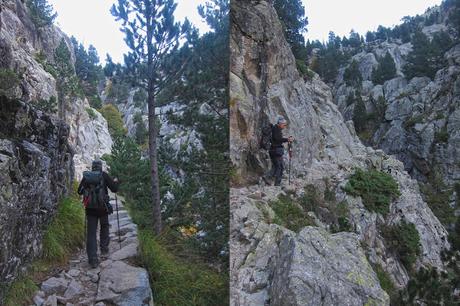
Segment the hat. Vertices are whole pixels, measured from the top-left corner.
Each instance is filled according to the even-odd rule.
[[[277,124],[287,124],[287,123],[286,119],[282,116],[279,116],[277,120]]]
[[[92,171],[102,171],[102,161],[98,159],[92,162]]]

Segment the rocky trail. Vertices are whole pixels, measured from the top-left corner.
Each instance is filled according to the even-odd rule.
[[[80,305],[95,305],[99,306],[110,305],[153,305],[152,292],[150,286],[148,272],[136,264],[136,259],[138,252],[137,226],[131,219],[124,207],[124,201],[123,197],[118,197],[119,218],[121,241],[121,247],[118,241],[117,212],[109,216],[111,242],[109,248],[109,254],[104,258],[100,258],[100,266],[92,270],[87,261],[86,249],[82,249],[69,260],[68,267],[51,276],[40,285],[40,290],[35,295],[33,299],[35,306]],[[116,211],[114,198],[111,203]]]

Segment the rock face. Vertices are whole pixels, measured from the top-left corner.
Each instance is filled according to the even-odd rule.
[[[138,248],[137,229],[124,208],[124,199],[118,196],[118,202],[120,221],[120,243],[118,242],[117,223],[116,213],[109,216],[111,242],[109,246],[109,253],[107,257],[101,258],[101,264],[96,269],[92,269],[87,262],[86,252],[83,250],[74,256],[69,265],[58,274],[46,280],[40,285],[41,291],[36,293],[33,300],[39,302],[44,300],[55,299],[64,305],[106,305],[129,306],[133,305],[146,306],[153,306],[153,299],[148,272],[143,268],[133,265],[134,259],[138,254]],[[116,206],[113,200],[111,205]]]
[[[96,110],[91,108],[86,98],[85,99],[77,98],[71,106],[71,110],[68,114],[68,121],[70,124],[70,133],[69,142],[73,145],[75,152],[74,160],[75,168],[75,179],[80,180],[83,172],[91,167],[92,160],[102,157],[105,154],[110,154],[113,143],[113,141],[109,133],[107,123],[104,117]]]
[[[25,266],[41,252],[42,229],[51,219],[56,211],[59,199],[69,191],[73,171],[71,147],[68,142],[69,129],[66,124],[35,109],[27,103],[0,97],[0,229],[2,239],[0,253],[0,281],[8,283],[15,279],[20,268]],[[0,301],[3,294],[0,290]]]
[[[381,265],[399,288],[408,282],[408,274],[398,257],[388,248],[380,230],[381,225],[391,226],[405,220],[414,224],[420,236],[422,253],[417,260],[417,266],[443,266],[439,255],[444,248],[449,248],[446,231],[422,199],[417,184],[405,171],[402,163],[381,151],[363,146],[356,135],[352,122],[346,121],[334,103],[331,89],[316,76],[306,83],[297,72],[295,61],[270,1],[238,1],[231,2],[231,65],[230,82],[231,102],[230,109],[231,159],[237,172],[231,199],[231,305],[308,305],[320,298],[331,300],[349,301],[350,305],[372,303],[388,305],[388,297],[380,287],[374,273],[368,263]],[[261,127],[275,120],[281,114],[288,120],[288,130],[283,133],[295,137],[292,171],[294,191],[298,192],[309,184],[324,190],[324,180],[332,183],[337,200],[347,204],[354,234],[333,234],[311,227],[305,228],[297,235],[266,220],[270,210],[260,208],[278,197],[281,191],[272,187],[262,190],[257,186],[245,188],[236,187],[255,183],[260,175],[268,170],[267,153],[259,149]],[[355,168],[374,169],[389,172],[400,188],[401,196],[390,205],[390,212],[386,217],[367,211],[360,198],[349,197],[341,189]],[[334,261],[326,256],[324,250],[334,254],[346,252],[347,256]],[[319,282],[316,274],[325,276],[334,275],[333,280]],[[313,250],[315,241],[335,242],[321,244],[324,249],[317,248]],[[310,264],[311,256],[316,257],[318,265]],[[354,279],[356,269],[362,273]],[[365,62],[372,62],[370,56]]]
[[[68,37],[58,27],[50,26],[37,30],[28,14],[28,10],[22,1],[5,0],[0,3],[0,54],[2,58],[0,65],[0,69],[8,69],[15,72],[19,76],[20,80],[16,87],[7,92],[10,97],[19,98],[26,102],[34,104],[41,100],[47,100],[59,97],[56,86],[56,81],[52,75],[45,70],[43,61],[54,63],[54,53],[63,38],[71,52],[71,61],[75,62],[73,47]],[[65,102],[58,100],[58,104],[66,109],[66,115],[63,119],[71,126],[69,140],[75,151],[74,159],[76,178],[80,178],[82,171],[88,167],[93,159],[111,152],[112,140],[109,134],[106,121],[96,110],[92,109],[93,117],[88,114],[89,105],[86,98],[76,97],[68,97],[64,107],[60,105]]]
[[[55,112],[46,113],[38,110],[39,102],[59,97],[56,87],[56,80],[45,68],[45,62],[53,64],[55,50],[64,38],[70,51],[72,64],[75,59],[70,39],[55,26],[37,29],[29,16],[29,11],[22,0],[2,0],[0,4],[0,74],[9,76],[8,80],[17,80],[5,91],[3,87],[4,78],[0,87],[0,93],[8,98],[0,96],[0,166],[2,170],[0,176],[0,232],[3,237],[0,252],[0,280],[2,289],[16,277],[20,269],[26,269],[28,263],[41,252],[42,231],[52,218],[60,199],[68,193],[72,179],[80,174],[93,158],[110,152],[112,141],[108,132],[106,120],[93,109],[95,118],[91,118],[86,109],[90,107],[84,98],[68,97],[67,111],[66,120],[59,121]],[[0,295],[0,304],[3,294],[1,290]]]
[[[365,45],[362,52],[358,53],[351,59],[358,62],[363,79],[361,95],[365,103],[368,114],[375,113],[375,102],[379,97],[383,97],[386,109],[382,120],[376,123],[377,127],[372,131],[368,141],[369,145],[381,149],[388,154],[394,155],[403,162],[405,168],[414,179],[424,182],[438,176],[446,185],[453,185],[460,181],[460,155],[458,151],[460,140],[458,115],[460,111],[459,97],[460,71],[460,45],[455,43],[444,55],[447,65],[438,71],[433,79],[426,77],[416,77],[409,80],[404,77],[403,69],[406,64],[406,57],[412,49],[411,43],[402,44],[396,39],[384,42],[373,42]],[[390,53],[396,65],[397,71],[397,76],[381,85],[372,83],[372,69],[377,67],[377,62],[367,59],[385,56],[386,52]],[[335,102],[347,121],[353,117],[354,103],[347,105],[347,97],[354,89],[344,83],[342,75],[346,67],[343,67],[333,89]],[[431,38],[442,30],[448,33],[453,33],[451,26],[446,20],[448,14],[438,7],[435,11],[440,14],[437,23],[430,26],[419,25],[424,33]]]

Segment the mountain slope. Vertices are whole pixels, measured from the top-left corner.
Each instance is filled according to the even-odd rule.
[[[276,305],[303,305],[326,300],[336,304],[338,300],[348,300],[352,303],[368,303],[389,304],[388,296],[381,289],[374,272],[368,270],[369,264],[381,266],[398,288],[406,285],[409,279],[409,271],[386,237],[383,228],[392,228],[406,221],[414,225],[419,236],[421,250],[416,266],[433,266],[442,268],[441,251],[449,247],[446,231],[422,199],[417,183],[405,172],[402,163],[378,150],[363,146],[357,137],[351,122],[346,122],[333,102],[331,89],[317,77],[306,83],[297,71],[295,60],[288,44],[284,39],[282,27],[270,1],[232,1],[231,72],[230,78],[231,100],[230,110],[231,157],[236,172],[231,200],[231,271],[232,305],[272,303]],[[284,192],[275,187],[236,187],[252,185],[268,167],[267,156],[258,146],[262,126],[275,120],[279,114],[287,118],[289,127],[285,134],[293,135],[296,139],[292,164],[294,180],[292,186],[286,186]],[[308,184],[324,200],[327,190],[332,191],[335,204],[345,203],[347,220],[351,223],[350,233],[331,234],[332,223],[324,216],[335,211],[331,207],[324,214],[314,211],[319,202],[307,200],[306,214],[312,218],[311,225],[324,228],[324,231],[308,227],[300,227],[297,234],[289,231],[280,219],[280,213],[275,202],[289,194],[296,198],[309,195]],[[389,205],[389,213],[385,215],[369,211],[361,198],[348,195],[343,189],[355,168],[384,171],[398,184],[401,195]],[[349,268],[339,271],[333,269],[335,263],[326,259],[318,263],[309,259],[306,252],[314,241],[325,240],[337,242],[323,247],[327,253],[341,253],[348,243],[355,243],[356,249],[338,263]],[[308,283],[313,282],[312,273],[332,273],[338,279],[336,283],[325,282],[312,287]],[[290,266],[303,270],[294,277],[300,281],[288,281],[283,276],[283,269]],[[359,272],[356,280],[351,276]],[[290,257],[282,254],[297,254]]]

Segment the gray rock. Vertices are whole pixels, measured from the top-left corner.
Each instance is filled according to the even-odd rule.
[[[44,306],[57,306],[58,304],[58,300],[56,295],[54,294],[48,297],[43,305]]]
[[[41,284],[41,290],[47,295],[53,294],[56,293],[63,293],[66,289],[69,283],[69,281],[62,278],[51,277]]]
[[[36,294],[33,298],[33,301],[36,306],[41,306],[43,305],[45,301],[44,297],[37,295]]]
[[[69,270],[68,274],[72,277],[78,277],[80,274],[80,270],[74,269],[70,269],[72,270]]]
[[[135,257],[137,254],[138,243],[132,243],[118,250],[117,251],[110,255],[110,259],[115,261],[116,260],[124,260],[133,257]]]
[[[96,301],[102,301],[122,306],[139,305],[139,306],[148,305],[153,305],[153,300],[147,271],[145,269],[131,266],[121,261],[115,261],[109,266],[102,270],[98,288],[98,291]]]
[[[311,227],[306,227],[295,237],[286,236],[281,242],[279,247],[282,251],[274,272],[270,294],[272,298],[271,305],[361,305],[369,304],[384,305],[389,305],[389,296],[380,287],[378,278],[367,261],[364,253],[360,247],[358,237],[350,233],[341,233],[330,235],[327,231]]]
[[[67,289],[64,294],[64,298],[69,299],[71,299],[81,294],[84,289],[81,284],[81,283],[75,280],[74,280],[70,282]]]

